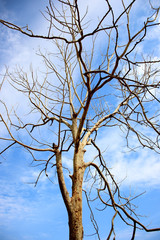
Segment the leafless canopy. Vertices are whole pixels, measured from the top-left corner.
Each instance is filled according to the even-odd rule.
[[[126,133],[126,141],[129,148],[133,147],[129,140],[130,135],[135,136],[140,146],[152,149],[158,153],[160,148],[159,141],[160,129],[159,114],[159,99],[158,90],[160,86],[158,65],[159,60],[138,52],[138,48],[142,43],[152,28],[158,27],[159,8],[155,8],[149,1],[150,15],[138,23],[133,21],[134,7],[138,1],[134,0],[126,4],[124,0],[118,1],[120,11],[108,0],[100,1],[104,9],[104,14],[95,19],[89,15],[89,6],[85,12],[80,0],[60,0],[54,1],[50,0],[44,16],[49,24],[47,35],[36,35],[28,27],[21,27],[1,19],[0,23],[29,37],[45,39],[54,43],[54,52],[40,53],[47,68],[46,76],[38,80],[33,71],[28,75],[20,68],[13,74],[7,71],[4,78],[8,78],[13,87],[28,97],[30,104],[30,114],[35,113],[37,120],[25,122],[14,110],[14,115],[10,113],[5,102],[1,101],[3,111],[0,115],[0,123],[7,132],[0,138],[8,144],[1,151],[1,155],[15,144],[27,149],[33,158],[33,164],[41,165],[42,169],[37,179],[36,183],[43,172],[49,179],[48,170],[53,167],[56,169],[60,188],[68,213],[70,221],[70,229],[72,220],[74,209],[78,212],[81,220],[81,206],[76,209],[78,198],[81,202],[83,176],[90,187],[90,192],[83,188],[91,214],[91,219],[99,240],[100,238],[98,227],[91,206],[92,201],[99,201],[103,204],[105,209],[112,208],[114,212],[111,221],[111,228],[108,234],[108,240],[116,234],[114,230],[114,219],[119,216],[121,220],[133,228],[132,240],[134,239],[137,227],[146,231],[156,231],[160,229],[148,229],[139,221],[132,205],[134,199],[121,196],[120,189],[107,165],[100,148],[97,144],[96,139],[102,128],[113,128],[117,126]],[[63,157],[67,152],[73,161],[72,170],[68,168],[68,175],[71,179],[72,192],[67,188],[64,175],[65,167],[63,163]],[[97,156],[92,160],[89,155],[85,161],[83,156],[87,154],[85,146],[89,145],[97,150]],[[36,152],[45,152],[49,158],[41,160],[36,157]],[[70,232],[70,239],[82,239],[74,236]],[[146,129],[152,130],[152,135],[148,136]],[[21,139],[21,134],[25,135],[25,140]],[[79,232],[76,236],[80,236]]]

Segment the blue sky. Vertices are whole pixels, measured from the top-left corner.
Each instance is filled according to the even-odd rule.
[[[35,188],[33,183],[38,175],[38,168],[31,167],[29,155],[20,148],[14,148],[4,155],[3,164],[0,165],[0,240],[54,240],[68,240],[68,222],[67,215],[58,187],[56,177],[53,184],[47,180],[44,175],[41,177],[38,184]],[[104,131],[98,141],[101,147],[105,141],[107,148],[105,155],[106,159],[112,159],[112,163],[113,173],[119,177],[118,181],[126,178],[123,183],[122,191],[127,192],[131,190],[133,193],[138,194],[146,190],[146,194],[136,200],[136,204],[139,205],[139,214],[149,216],[142,219],[143,223],[152,227],[160,227],[160,208],[159,204],[160,198],[160,165],[159,156],[152,151],[140,149],[137,153],[129,153],[125,147],[125,140],[121,136],[120,132],[115,131]],[[13,69],[15,65],[21,65],[27,72],[31,63],[37,69],[43,69],[42,62],[36,54],[39,48],[44,49],[49,48],[49,43],[46,41],[30,39],[27,38],[0,26],[0,74],[3,74],[5,70],[5,65]],[[23,26],[28,23],[36,32],[42,32],[47,26],[40,13],[47,5],[47,1],[37,0],[11,0],[0,0],[0,17]],[[140,51],[144,51],[146,46],[150,51],[154,52],[155,57],[160,57],[160,43],[159,36],[160,30],[150,32],[146,45],[141,45]],[[16,106],[21,102],[24,108],[20,112],[25,113],[25,105],[24,100],[21,95],[15,95],[7,84],[1,95],[2,99],[6,99],[9,106],[13,105]],[[131,234],[127,227],[118,223],[118,228],[117,240],[128,240]],[[147,234],[139,231],[136,240],[160,240],[160,233],[155,233]],[[87,210],[85,210],[84,217],[84,223],[86,234],[92,233],[92,229],[89,220],[89,216]],[[102,218],[97,212],[96,216],[102,227],[103,231],[107,228],[108,220],[107,212]],[[92,149],[89,149],[89,156],[93,157],[95,153]],[[106,233],[102,234],[102,240],[105,240]],[[93,4],[90,15],[95,10]],[[155,53],[153,43],[157,46]],[[140,7],[143,1],[138,1]],[[84,238],[94,240],[94,237]],[[54,170],[50,174],[55,174]],[[86,204],[84,200],[84,210]]]

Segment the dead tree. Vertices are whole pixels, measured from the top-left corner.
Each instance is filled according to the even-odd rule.
[[[48,69],[45,78],[38,80],[33,71],[30,77],[20,69],[11,74],[8,69],[4,78],[8,78],[13,87],[28,97],[30,104],[30,114],[36,112],[37,121],[25,122],[14,110],[14,116],[9,111],[5,103],[1,98],[1,107],[4,111],[0,113],[0,124],[7,131],[0,139],[8,144],[1,151],[1,156],[10,148],[17,145],[29,151],[34,162],[40,162],[42,169],[37,179],[36,184],[42,173],[48,177],[48,169],[52,167],[56,169],[60,190],[68,213],[69,225],[69,240],[83,240],[82,209],[82,192],[84,191],[98,240],[100,236],[91,207],[91,200],[100,201],[105,207],[113,209],[114,213],[111,222],[111,228],[106,239],[115,239],[114,222],[117,216],[134,230],[131,239],[135,238],[137,228],[150,232],[160,230],[160,228],[148,229],[137,218],[136,213],[132,207],[132,200],[121,195],[120,188],[106,162],[96,141],[100,129],[118,127],[126,132],[127,147],[130,147],[129,139],[130,135],[134,135],[141,146],[154,150],[158,153],[160,147],[159,142],[160,128],[158,104],[160,102],[156,93],[160,86],[158,78],[159,70],[158,66],[159,60],[155,60],[152,56],[145,57],[137,51],[137,47],[143,43],[150,29],[158,26],[159,9],[154,6],[149,1],[150,15],[137,25],[133,21],[132,9],[139,1],[133,0],[127,5],[124,0],[118,0],[120,12],[112,5],[113,1],[107,0],[103,1],[104,15],[99,17],[93,24],[87,17],[90,6],[85,11],[79,0],[61,0],[53,1],[49,0],[49,4],[44,15],[49,24],[46,35],[36,35],[28,27],[21,27],[1,19],[0,24],[19,32],[29,37],[45,39],[52,42],[58,51],[48,54],[40,53]],[[67,153],[72,155],[73,164],[72,172],[67,173],[71,180],[71,193],[66,184],[66,175],[62,156]],[[89,144],[97,150],[97,155],[93,160],[88,156],[85,162],[84,157],[87,153],[85,147]],[[42,135],[38,135],[38,131],[46,132],[50,131],[53,137],[51,141],[44,139]],[[36,156],[37,152],[51,154],[47,159],[39,160]],[[83,187],[84,176],[91,189],[88,193]],[[153,133],[151,137],[145,134],[146,127]],[[96,197],[92,200],[92,189],[95,195],[94,185],[96,185]],[[21,133],[27,137],[21,139]]]

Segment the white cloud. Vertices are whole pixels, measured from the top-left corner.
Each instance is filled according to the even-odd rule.
[[[112,166],[113,170],[112,171],[114,175],[114,176],[118,176],[118,179],[121,180],[125,179],[123,183],[123,185],[128,185],[133,186],[138,188],[141,187],[148,187],[152,186],[155,187],[159,187],[160,181],[160,176],[159,174],[160,170],[160,166],[159,157],[155,154],[150,151],[146,150],[142,150],[142,151],[143,152],[139,151],[136,157],[131,157],[127,160],[123,154],[123,158],[120,159],[115,162]]]
[[[129,150],[126,146],[126,142],[124,137],[121,131],[117,129],[118,130],[112,129],[105,129],[98,138],[96,142],[100,148],[102,152],[106,149],[106,150],[103,154],[105,160],[111,172],[114,176],[118,183],[122,181],[122,186],[132,187],[140,188],[159,187],[160,183],[160,166],[159,155],[153,151],[146,148],[144,149],[140,148],[135,152],[129,152]],[[91,161],[98,153],[92,147],[84,154],[88,154],[85,157],[87,161]],[[136,138],[131,139],[134,143],[137,141]]]
[[[20,180],[21,182],[27,184],[25,183],[29,184],[32,183],[30,184],[34,184],[36,181],[39,175],[40,171],[41,170],[39,170],[35,168],[34,167],[34,171],[33,169],[29,171],[23,172],[23,176],[21,176]],[[44,173],[40,176],[39,181],[39,183],[44,183],[48,180],[47,179]]]
[[[22,191],[22,186],[21,188],[20,184],[12,184],[3,180],[1,180],[1,187],[0,206],[0,219],[3,219],[3,221],[1,221],[1,225],[8,225],[10,221],[11,221],[16,218],[21,219],[23,219],[25,214],[26,218],[29,218],[33,216],[33,210],[32,212],[33,206],[32,207],[33,202],[32,201],[28,201],[26,197],[22,197],[22,194],[18,191]]]
[[[62,158],[63,165],[69,169],[71,172],[73,165],[73,161],[71,157],[70,159],[68,155],[68,157],[64,156]],[[73,155],[72,154],[72,156],[73,156]]]
[[[160,235],[159,232],[148,232],[148,233],[143,230],[137,230],[136,233],[136,240],[140,240],[143,239],[147,240],[151,240],[155,239],[158,240]],[[128,228],[122,229],[122,228],[117,232],[116,236],[118,240],[127,240],[132,237],[132,228],[129,230]]]
[[[25,225],[30,220],[33,224],[37,222],[37,217],[42,215],[45,219],[45,212],[52,211],[56,211],[57,201],[58,198],[61,203],[61,198],[60,193],[54,190],[57,189],[57,185],[50,183],[46,176],[42,175],[36,188],[34,187],[34,183],[39,173],[37,169],[27,167],[22,162],[23,166],[19,166],[14,172],[14,168],[12,166],[15,176],[10,173],[11,169],[11,166],[6,169],[3,170],[8,172],[4,174],[1,173],[1,179],[0,202],[0,226],[9,226],[12,222],[23,221]],[[50,219],[46,219],[45,221],[50,221]]]
[[[160,4],[160,0],[152,0],[150,1],[153,7],[155,8],[159,8]]]

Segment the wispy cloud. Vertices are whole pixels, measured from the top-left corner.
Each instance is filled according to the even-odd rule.
[[[122,182],[122,186],[130,186],[142,188],[149,187],[159,187],[160,183],[160,176],[159,174],[160,170],[160,166],[159,155],[153,151],[146,148],[145,149],[141,148],[135,152],[131,152],[126,146],[126,141],[124,136],[122,132],[117,129],[107,129],[102,132],[97,140],[98,146],[101,146],[101,151],[107,150],[103,154],[107,164],[110,168],[111,172],[117,180],[118,182]],[[90,148],[87,153],[86,160],[90,161],[98,154],[94,149]],[[137,141],[134,137],[133,142]]]

